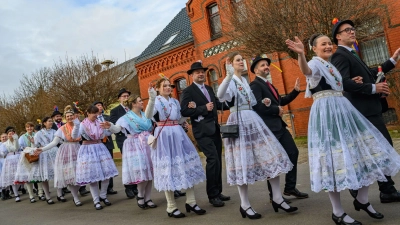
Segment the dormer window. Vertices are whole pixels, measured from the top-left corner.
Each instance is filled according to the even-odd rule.
[[[165,49],[169,47],[170,47],[170,43],[174,40],[179,33],[179,31],[175,33],[163,44],[163,46],[159,49],[161,50]]]

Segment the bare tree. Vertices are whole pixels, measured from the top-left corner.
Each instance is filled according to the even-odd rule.
[[[352,19],[355,23],[355,27],[369,27],[370,23],[376,24],[376,18],[380,15],[381,9],[381,0],[375,0],[312,0],[243,0],[239,1],[231,1],[223,12],[226,18],[223,22],[224,32],[231,38],[237,41],[240,45],[240,49],[244,55],[251,56],[259,54],[278,52],[286,52],[293,57],[295,57],[295,53],[289,52],[284,40],[297,36],[304,41],[314,33],[319,33],[331,36],[332,22],[332,18],[347,19]],[[367,29],[363,29],[357,33],[358,39],[363,39],[366,35],[371,35],[371,31]]]

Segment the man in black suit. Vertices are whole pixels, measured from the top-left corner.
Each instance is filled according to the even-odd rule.
[[[229,201],[231,197],[222,195],[222,161],[221,157],[222,149],[222,141],[218,121],[217,106],[221,104],[216,99],[213,89],[209,86],[204,84],[206,80],[206,70],[209,68],[204,68],[200,62],[195,62],[187,72],[187,73],[193,77],[193,83],[184,90],[182,94],[181,109],[182,116],[186,117],[190,117],[191,121],[193,134],[201,151],[202,151],[207,158],[206,172],[207,182],[206,188],[209,201],[213,206],[218,207],[224,206],[224,201]]]
[[[101,122],[109,121],[110,120],[110,116],[104,114],[104,106],[102,102],[100,101],[96,101],[92,104],[95,106],[99,109],[99,113],[97,117],[97,119]],[[113,141],[111,136],[106,136],[102,141],[109,151],[113,159],[113,152],[114,146]],[[114,191],[113,188],[113,180],[112,176],[109,180],[109,184],[107,190],[107,194],[114,195],[112,194],[117,194],[117,191]],[[101,182],[99,182],[99,188],[101,188]]]
[[[57,110],[55,110],[51,116],[51,118],[52,118],[54,122],[52,126],[52,129],[57,130],[59,130],[57,129],[64,125],[64,123],[62,121],[62,116],[63,114]]]
[[[344,96],[348,98],[351,103],[381,132],[391,145],[393,145],[392,140],[383,120],[382,113],[382,102],[386,104],[386,99],[381,99],[381,94],[389,94],[389,86],[385,83],[375,83],[376,75],[378,72],[377,68],[369,68],[352,48],[353,43],[356,41],[356,31],[354,27],[354,23],[350,20],[344,20],[335,24],[332,30],[333,41],[338,47],[331,60],[333,65],[339,70],[343,79]],[[390,176],[386,176],[388,182],[378,182],[380,193],[380,197],[381,203],[397,202],[400,201],[400,194],[394,186],[394,182]],[[386,73],[394,68],[400,53],[400,49],[397,49],[391,58],[381,65],[383,72]],[[361,75],[363,83],[357,83],[351,79]],[[353,197],[357,197],[357,191],[350,190]]]
[[[124,101],[128,99],[131,93],[131,92],[123,88],[119,91],[118,96],[118,100],[120,103],[119,105],[111,110],[110,115],[109,121],[114,124],[115,124],[120,117],[124,116],[129,109],[122,104]],[[125,187],[125,192],[128,198],[133,199],[138,192],[136,183],[133,185],[124,185]],[[122,154],[123,148],[123,144],[126,138],[126,136],[121,132],[115,134],[116,138],[116,143]]]
[[[55,110],[51,116],[54,122],[52,126],[52,129],[57,130],[62,126],[66,123],[64,123],[62,122],[62,118],[63,114],[57,110]],[[86,194],[90,193],[87,189],[86,191],[86,186],[81,186],[79,190],[80,195],[83,196],[88,195]],[[68,187],[63,187],[65,188],[62,188],[63,193],[70,193],[70,191],[66,188]],[[58,144],[57,147],[58,147],[62,144]]]
[[[251,72],[256,74],[257,76],[254,81],[249,84],[258,103],[253,108],[256,112],[263,120],[268,127],[273,133],[288,154],[289,158],[293,165],[293,169],[286,174],[285,183],[284,194],[290,196],[294,196],[299,199],[308,198],[308,194],[300,192],[296,187],[297,177],[297,163],[299,151],[290,133],[287,129],[287,124],[282,119],[283,111],[282,107],[293,101],[299,95],[299,79],[297,78],[294,89],[291,93],[283,97],[280,96],[277,89],[267,80],[267,76],[269,75],[270,71],[269,67],[271,62],[270,58],[263,58],[258,56],[254,60],[251,66]],[[269,181],[268,184],[268,188],[270,192],[270,199],[272,199],[272,191]]]

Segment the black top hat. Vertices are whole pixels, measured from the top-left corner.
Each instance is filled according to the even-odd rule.
[[[52,118],[57,115],[61,115],[62,117],[63,113],[62,113],[57,110],[53,111],[53,114],[51,116]]]
[[[103,102],[99,101],[95,101],[94,103],[93,101],[93,106],[97,106],[95,105],[100,104],[104,107],[104,106]]]
[[[8,134],[8,132],[14,131],[15,133],[15,128],[11,126],[9,126],[5,129],[5,133]]]
[[[349,24],[354,27],[354,23],[350,20],[342,20],[344,21],[340,21],[335,24],[332,29],[332,35],[333,41],[336,45],[338,44],[338,40],[336,39],[336,35],[340,26],[344,24]]]
[[[129,95],[132,93],[124,88],[121,89],[120,89],[118,94],[118,98],[124,93],[128,93]]]
[[[257,56],[253,61],[251,65],[250,71],[253,73],[255,73],[254,70],[254,69],[258,62],[262,60],[266,60],[270,66],[271,62],[272,61],[268,58],[263,58],[259,56]]]
[[[203,69],[205,71],[209,69],[205,67],[203,67],[201,62],[194,62],[191,66],[190,70],[187,71],[187,74],[190,74],[188,75],[192,74],[193,71],[199,69]]]

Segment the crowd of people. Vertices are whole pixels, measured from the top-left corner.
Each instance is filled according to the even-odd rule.
[[[282,97],[267,78],[270,72],[271,58],[256,57],[252,62],[250,71],[257,76],[249,85],[241,75],[245,67],[243,59],[239,52],[232,52],[226,60],[226,75],[216,94],[211,87],[205,84],[207,67],[203,67],[202,62],[194,62],[187,72],[194,81],[183,91],[181,101],[171,97],[172,87],[168,78],[162,77],[153,85],[149,85],[149,101],[145,109],[141,97],[132,95],[127,89],[121,89],[118,94],[119,105],[111,110],[110,116],[104,115],[104,104],[97,100],[83,112],[75,106],[66,106],[63,113],[55,111],[51,117],[44,117],[38,130],[32,122],[25,123],[26,133],[18,137],[13,127],[8,127],[1,136],[0,157],[2,200],[9,199],[12,190],[16,202],[20,202],[18,187],[28,191],[31,203],[36,202],[34,192],[49,204],[54,204],[49,191],[49,181],[53,182],[57,192],[57,200],[65,203],[64,193],[71,192],[75,206],[82,206],[78,194],[87,194],[84,188],[89,185],[95,210],[99,210],[112,204],[106,197],[110,194],[118,194],[113,189],[113,178],[119,174],[113,159],[113,142],[110,134],[115,134],[117,144],[122,154],[122,179],[128,199],[136,197],[138,207],[144,209],[158,207],[151,199],[152,188],[165,192],[167,203],[166,210],[169,217],[179,218],[186,217],[175,202],[175,197],[186,195],[185,211],[201,215],[207,212],[196,203],[194,186],[206,180],[206,191],[210,204],[215,207],[223,207],[230,197],[223,194],[222,167],[222,145],[224,149],[228,185],[237,186],[240,199],[239,211],[243,218],[258,219],[262,217],[252,206],[248,194],[249,185],[267,180],[272,207],[276,213],[279,209],[288,213],[299,211],[284,195],[301,199],[310,197],[296,188],[298,149],[282,118],[284,106],[294,100],[300,93],[300,82],[297,78],[293,91]],[[340,192],[348,188],[354,199],[354,207],[356,211],[364,210],[371,218],[384,219],[384,215],[374,209],[368,199],[368,187],[376,181],[379,185],[381,203],[400,202],[400,194],[395,188],[392,178],[400,169],[400,157],[393,147],[392,141],[382,118],[382,94],[389,94],[387,83],[375,83],[377,68],[370,69],[352,49],[356,32],[352,21],[344,20],[335,24],[332,30],[332,40],[339,48],[333,54],[333,43],[327,35],[317,34],[310,37],[309,44],[316,56],[306,62],[304,44],[297,38],[285,40],[288,48],[298,54],[298,64],[307,81],[305,96],[314,98],[309,118],[308,135],[308,144],[311,188],[313,192],[327,191],[332,205],[332,220],[337,224],[350,224],[357,225],[361,223],[345,213],[340,200]],[[234,125],[229,136],[222,136],[217,110],[231,110],[226,126]],[[185,132],[188,128],[187,118],[190,118],[191,128],[199,148],[207,158],[205,171],[195,147]],[[400,54],[400,48],[382,66],[384,73],[393,69]],[[285,173],[285,183],[282,194],[279,177]],[[37,161],[29,162],[28,157],[38,157]],[[85,117],[82,121],[78,120],[83,113]]]

